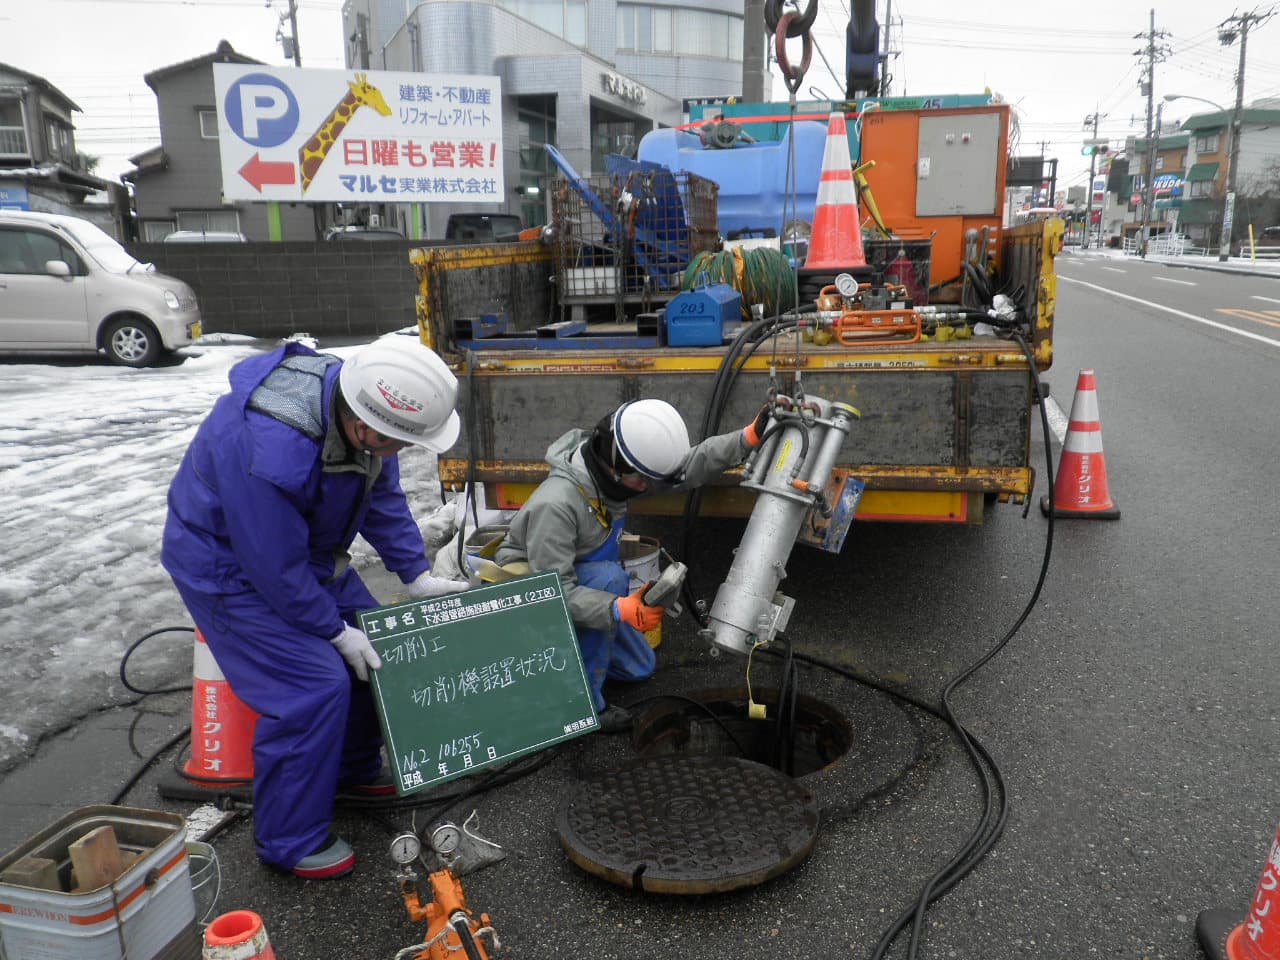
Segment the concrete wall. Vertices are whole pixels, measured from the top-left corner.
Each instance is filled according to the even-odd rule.
[[[158,271],[187,281],[198,294],[205,333],[231,333],[270,338],[306,333],[318,337],[371,337],[415,324],[416,275],[408,259],[409,250],[422,244],[407,240],[368,242],[205,244],[134,244],[129,250],[142,261],[154,263]]]

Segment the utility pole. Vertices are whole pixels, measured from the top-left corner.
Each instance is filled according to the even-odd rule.
[[[297,0],[287,0],[288,8],[286,12],[280,16],[276,39],[281,42],[284,55],[292,58],[295,66],[301,67],[301,59],[297,20]],[[290,23],[290,33],[287,37],[283,32],[283,26],[286,19]],[[268,0],[267,7],[272,6],[271,0]]]
[[[1241,136],[1241,115],[1243,104],[1247,38],[1251,24],[1263,22],[1274,14],[1274,9],[1262,14],[1253,12],[1233,16],[1223,21],[1219,28],[1219,38],[1222,45],[1229,46],[1234,42],[1237,25],[1241,42],[1238,69],[1236,80],[1236,97],[1229,128],[1229,149],[1227,165],[1227,178],[1218,259],[1224,263],[1229,257],[1232,240],[1233,217],[1239,161],[1239,148]]]
[[[1092,225],[1092,203],[1098,140],[1098,125],[1102,115],[1096,111],[1092,114],[1085,117],[1084,128],[1088,129],[1092,124],[1092,137],[1090,143],[1090,154],[1091,158],[1089,178],[1087,186],[1087,194],[1086,213],[1082,243],[1083,249],[1088,249],[1090,245],[1090,236],[1093,232]],[[1101,242],[1099,237],[1099,246]]]
[[[1165,31],[1155,31],[1155,12],[1153,7],[1150,11],[1150,25],[1147,34],[1136,34],[1135,38],[1147,37],[1147,45],[1145,50],[1134,51],[1136,55],[1144,57],[1146,64],[1146,79],[1144,84],[1147,101],[1146,133],[1148,150],[1144,174],[1143,201],[1141,205],[1140,256],[1146,257],[1150,221],[1153,214],[1155,166],[1160,119],[1160,110],[1155,110],[1155,122],[1153,126],[1154,92],[1154,67],[1158,59],[1162,60],[1167,54],[1167,47],[1163,45],[1157,47],[1156,39],[1167,35]]]
[[[765,5],[764,0],[745,0],[744,7],[743,59],[742,64],[742,95],[745,103],[759,103],[764,101],[765,81],[767,74],[766,64]]]
[[[890,77],[887,69],[890,53],[890,34],[892,19],[892,0],[886,0],[886,5],[881,59],[880,82],[880,88],[879,93],[880,97],[889,97]]]

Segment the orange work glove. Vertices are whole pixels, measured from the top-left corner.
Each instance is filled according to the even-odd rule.
[[[750,448],[754,449],[759,446],[768,427],[771,411],[771,404],[765,404],[761,408],[753,422],[745,427],[743,431],[744,438]]]
[[[658,626],[664,613],[664,608],[646,605],[643,601],[643,595],[653,583],[649,581],[628,596],[618,598],[614,603],[614,612],[619,622],[625,622],[641,632],[646,632]]]

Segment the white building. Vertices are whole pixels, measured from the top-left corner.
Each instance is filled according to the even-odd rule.
[[[545,221],[545,198],[530,191],[555,172],[543,145],[551,143],[582,176],[603,172],[606,154],[628,152],[652,128],[680,124],[686,117],[687,99],[743,95],[744,18],[742,0],[704,0],[696,6],[591,0],[345,0],[343,14],[348,68],[498,76],[501,80],[505,179],[510,194],[502,204],[485,204],[485,211],[519,213],[527,226]],[[427,238],[440,238],[449,213],[478,209],[474,204],[424,204]],[[769,78],[762,62],[762,88],[769,97]]]

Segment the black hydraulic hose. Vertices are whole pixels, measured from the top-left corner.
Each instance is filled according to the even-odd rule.
[[[485,960],[473,938],[467,918],[463,916],[459,916],[451,921],[451,925],[458,936],[460,942],[469,960]]]
[[[928,906],[948,891],[975,867],[995,845],[1003,831],[1009,813],[1009,801],[1002,775],[991,756],[960,722],[951,703],[951,695],[1004,648],[1024,623],[1037,603],[1046,579],[1052,553],[1054,525],[1052,508],[1050,511],[1042,562],[1033,592],[1017,619],[999,641],[945,685],[941,697],[943,716],[954,731],[981,777],[984,796],[984,809],[977,826],[948,864],[929,879],[921,890],[914,907],[904,911],[884,935],[872,955],[872,960],[880,960],[894,939],[910,923],[912,930],[907,956],[911,960],[916,956]],[[1026,357],[1035,395],[1039,402],[1051,509],[1053,482],[1052,451],[1047,414],[1033,353],[1023,334],[1013,329],[1008,334],[1018,342]],[[993,818],[992,798],[996,788],[1001,800]]]
[[[740,359],[743,365],[766,339],[765,334],[753,340],[756,334],[768,331],[767,335],[776,335],[799,324],[799,317],[771,317],[754,322],[743,329],[733,341],[718,367],[710,400],[705,410],[701,427],[701,439],[707,439],[718,431],[723,410],[740,367],[739,356],[746,349],[746,354]],[[693,522],[699,511],[701,500],[701,489],[695,489],[687,496],[682,525],[682,554],[688,556]],[[695,620],[697,616],[695,604],[687,604]],[[690,583],[689,595],[695,594]]]
[[[129,646],[121,659],[119,667],[119,675],[121,682],[125,688],[132,692],[145,696],[192,690],[192,685],[182,685],[154,690],[149,690],[138,687],[131,683],[127,676],[127,663],[134,652],[146,641],[158,635],[170,632],[182,632],[194,634],[194,628],[188,627],[164,627],[152,631],[144,635]]]

